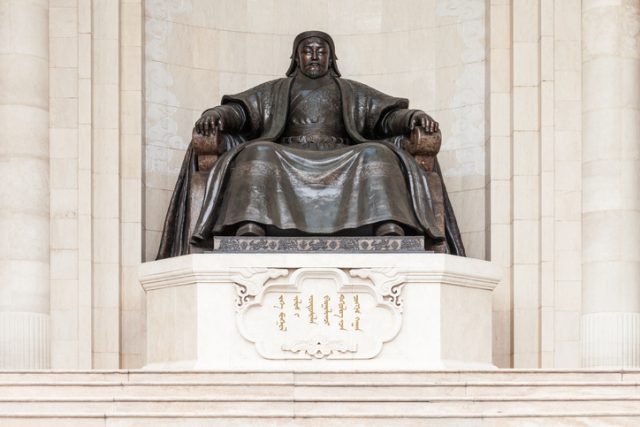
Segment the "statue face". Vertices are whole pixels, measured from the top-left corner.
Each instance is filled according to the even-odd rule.
[[[311,37],[301,41],[297,48],[298,65],[303,74],[310,78],[317,78],[322,77],[328,73],[329,69],[331,53],[330,47],[328,43],[322,39],[317,37]]]

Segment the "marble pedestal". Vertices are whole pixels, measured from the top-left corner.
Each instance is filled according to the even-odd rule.
[[[289,369],[304,371],[466,369],[492,368],[491,347],[492,291],[499,281],[500,269],[487,261],[430,253],[341,253],[298,254],[198,254],[145,263],[141,266],[140,280],[147,294],[147,368],[160,369],[274,370]]]

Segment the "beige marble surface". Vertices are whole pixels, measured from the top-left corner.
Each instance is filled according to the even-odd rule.
[[[410,370],[452,368],[491,368],[491,293],[501,276],[499,267],[485,261],[440,254],[387,254],[319,254],[211,254],[191,255],[145,263],[140,266],[140,281],[147,294],[148,369],[258,369],[273,370],[288,368],[325,371],[359,369]],[[340,294],[346,301],[344,331],[337,326],[338,303]],[[301,319],[296,321],[292,302],[295,295],[301,299]],[[313,323],[306,322],[306,314],[317,317]],[[327,315],[323,315],[323,304],[327,304]],[[352,300],[358,296],[358,308]]]

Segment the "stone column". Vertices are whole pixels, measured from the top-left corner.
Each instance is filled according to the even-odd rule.
[[[582,211],[583,267],[582,363],[584,367],[640,367],[640,65],[640,2],[636,0],[582,0],[583,115],[582,120],[583,149],[582,168],[583,190]]]
[[[48,0],[0,0],[0,250],[0,369],[48,368],[49,363],[49,139]]]

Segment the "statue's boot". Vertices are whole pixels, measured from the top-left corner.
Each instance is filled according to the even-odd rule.
[[[264,227],[256,223],[252,222],[248,222],[238,228],[236,232],[236,236],[253,236],[262,237],[266,235]]]
[[[401,226],[393,222],[385,222],[375,227],[375,236],[405,236],[405,232]]]

